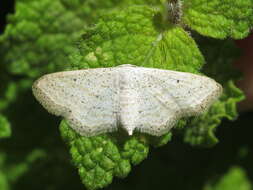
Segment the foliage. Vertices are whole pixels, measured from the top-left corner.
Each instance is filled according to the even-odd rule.
[[[5,138],[11,136],[11,132],[10,125],[7,119],[2,115],[0,115],[0,130],[1,128],[0,133],[0,138]]]
[[[203,189],[206,190],[228,190],[232,189],[243,190],[251,190],[252,188],[249,179],[248,180],[244,170],[242,168],[238,167],[233,167],[229,169],[229,170],[220,180],[213,185],[209,184]]]
[[[182,19],[184,23],[185,23],[193,29],[197,31],[201,34],[215,38],[223,39],[230,36],[236,39],[240,39],[245,37],[249,34],[252,22],[252,12],[253,14],[252,5],[252,0],[234,0],[236,1],[226,0],[223,1],[219,0],[208,0],[210,1],[202,0],[192,0],[190,1],[184,0],[185,4],[183,5],[183,9],[184,15]]]
[[[82,137],[70,128],[64,120],[60,123],[60,132],[63,140],[68,144],[73,164],[77,168],[82,182],[89,189],[103,188],[111,183],[114,176],[122,178],[128,176],[133,165],[137,165],[147,158],[152,147],[160,147],[165,145],[173,147],[172,134],[177,138],[183,137],[184,142],[196,146],[212,146],[218,142],[215,132],[223,119],[233,120],[237,118],[236,104],[244,98],[243,94],[234,84],[241,76],[230,66],[239,55],[238,50],[230,39],[221,41],[206,38],[200,35],[219,39],[230,38],[238,39],[246,37],[251,29],[253,21],[253,2],[249,0],[208,0],[171,0],[174,9],[165,9],[163,0],[110,0],[106,1],[98,0],[40,0],[18,0],[15,5],[15,13],[8,15],[8,23],[4,32],[0,37],[0,78],[2,82],[0,86],[0,138],[7,138],[1,142],[0,189],[27,187],[25,183],[29,177],[34,177],[33,173],[44,170],[48,165],[54,180],[53,185],[47,184],[48,176],[41,175],[29,187],[38,189],[36,182],[41,184],[40,189],[61,189],[68,186],[67,179],[77,179],[69,174],[63,175],[67,170],[74,173],[69,164],[69,156],[57,137],[56,121],[44,111],[38,103],[31,96],[31,84],[38,77],[44,74],[62,70],[107,67],[127,64],[197,73],[203,73],[215,79],[223,85],[224,92],[221,98],[205,113],[198,117],[180,120],[171,132],[159,138],[137,133],[130,137],[120,132],[100,135],[93,137]],[[239,169],[233,169],[215,185],[209,184],[204,187],[208,190],[220,188],[229,181],[241,179],[242,183],[246,184],[244,173]],[[174,174],[181,175],[175,171],[167,171],[173,181]],[[21,144],[22,152],[16,149],[17,144]],[[152,172],[151,167],[147,166],[146,173]],[[175,159],[183,161],[176,154]],[[188,30],[198,31],[199,35]],[[37,161],[39,166],[33,167]],[[195,184],[191,189],[197,189]],[[197,187],[202,188],[200,182]],[[77,185],[75,189],[81,188]]]

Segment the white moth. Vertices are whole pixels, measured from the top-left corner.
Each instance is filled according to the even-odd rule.
[[[222,94],[222,86],[212,79],[204,76],[183,72],[150,68],[139,67],[127,64],[116,67],[90,69],[61,72],[46,75],[37,80],[32,87],[34,95],[41,104],[51,113],[65,118],[73,129],[83,136],[90,136],[97,135],[102,133],[115,131],[120,127],[124,128],[130,136],[135,129],[141,132],[152,135],[159,136],[169,131],[178,120],[183,117],[194,116],[202,113]]]

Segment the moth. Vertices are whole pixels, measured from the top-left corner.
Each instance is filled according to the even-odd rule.
[[[75,131],[84,136],[93,136],[103,133],[116,131],[119,128],[123,128],[131,136],[135,130],[155,136],[161,136],[170,130],[180,118],[199,115],[208,109],[211,104],[222,94],[222,86],[212,79],[205,76],[184,72],[151,68],[139,67],[133,65],[125,64],[116,67],[88,69],[71,71],[59,72],[45,75],[35,81],[32,87],[33,94],[36,98],[48,112],[58,116],[62,116]]]

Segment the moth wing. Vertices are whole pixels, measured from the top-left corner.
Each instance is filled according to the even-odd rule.
[[[140,71],[135,72],[141,77],[138,91],[139,95],[139,116],[136,122],[136,127],[139,131],[159,136],[169,131],[174,126],[179,118],[197,115],[202,113],[222,94],[222,86],[212,79],[207,77],[189,73],[166,70],[143,68],[136,68]]]
[[[114,70],[110,68],[103,68],[99,69],[91,69],[75,71],[69,71],[49,74],[42,77],[35,82],[32,89],[34,94],[37,99],[50,113],[64,117],[69,122],[70,126],[82,135],[87,136],[95,135],[106,132],[115,131],[117,126],[117,120],[115,111],[117,104],[117,86],[115,77],[117,77]]]

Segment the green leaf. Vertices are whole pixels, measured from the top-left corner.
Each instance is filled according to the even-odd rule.
[[[7,161],[10,161],[12,158],[12,156],[5,154],[7,153],[0,152],[0,188],[4,190],[12,189],[12,185],[25,173],[30,169],[32,168],[32,164],[39,159],[45,157],[45,152],[41,150],[37,149],[32,151],[26,156],[25,160],[24,160],[11,164]]]
[[[12,183],[13,183],[16,181],[23,175],[32,168],[32,164],[38,160],[39,159],[44,158],[46,157],[46,153],[42,150],[38,149],[35,149],[33,150],[27,154],[26,158],[19,163],[15,163],[15,164],[9,166],[7,165],[5,169],[5,173],[9,182]]]
[[[16,94],[17,88],[16,83],[12,82],[8,82],[4,79],[1,76],[2,81],[6,81],[0,86],[0,93],[1,91],[0,98],[0,110],[2,110],[6,108],[7,106],[8,108],[9,103],[15,100],[16,98]]]
[[[184,141],[193,145],[212,146],[218,142],[218,140],[215,136],[215,130],[219,125],[221,123],[222,119],[226,118],[232,120],[236,119],[238,115],[236,108],[236,103],[237,103],[244,99],[244,95],[242,91],[241,91],[234,85],[233,81],[229,81],[225,84],[223,84],[224,92],[220,100],[213,104],[209,110],[205,113],[198,117],[193,118],[189,123],[189,127],[185,128],[185,134]]]
[[[15,14],[8,16],[8,24],[3,35],[0,37],[1,49],[3,56],[3,62],[7,67],[8,72],[17,75],[32,77],[32,78],[40,76],[43,74],[65,69],[68,65],[66,56],[73,50],[73,43],[78,36],[80,31],[83,26],[83,21],[77,17],[70,11],[66,10],[64,6],[57,0],[53,1],[49,0],[37,1],[17,1],[15,8]]]
[[[33,81],[29,79],[22,79],[18,81],[11,80],[11,77],[6,75],[5,73],[1,74],[0,75],[0,80],[4,82],[0,84],[0,111],[2,111],[8,108],[11,104],[11,103],[15,102],[19,95],[26,90],[30,88]]]
[[[10,124],[6,118],[2,115],[0,113],[0,139],[2,138],[6,138],[11,136],[11,131]]]
[[[79,48],[70,58],[70,62],[73,68],[81,69],[85,68],[106,67],[115,66],[123,64],[130,64],[142,66],[176,70],[192,72],[198,72],[204,62],[204,59],[196,45],[194,40],[182,28],[175,26],[164,26],[161,22],[161,18],[157,9],[153,9],[146,6],[134,6],[119,12],[115,11],[110,14],[104,15],[94,27],[88,28],[85,30],[79,44]]]
[[[6,161],[6,156],[7,158],[6,154],[0,152],[0,189],[7,190],[11,189],[10,188],[8,180],[5,172],[4,171],[4,164]]]
[[[15,5],[15,13],[9,15],[7,20],[8,24],[3,35],[0,36],[0,54],[1,58],[0,71],[1,69],[0,79],[5,82],[0,84],[0,110],[4,110],[20,96],[20,88],[22,91],[29,90],[34,79],[44,74],[67,69],[69,67],[67,55],[71,53],[75,44],[75,40],[80,36],[80,32],[85,24],[99,16],[98,14],[94,14],[94,18],[90,13],[103,12],[111,10],[111,8],[121,7],[133,3],[139,4],[150,3],[154,4],[156,0],[130,1],[119,1],[111,0],[111,2],[98,0],[96,1],[71,1],[57,0],[53,1],[49,0],[43,0],[39,2],[35,0],[19,0]],[[16,80],[14,82],[9,74],[19,76],[18,80],[22,77],[22,81]],[[101,10],[97,6],[100,5]]]
[[[0,189],[7,190],[11,189],[10,188],[7,180],[6,177],[3,172],[0,171]]]
[[[207,112],[199,116],[194,118],[188,122],[189,126],[185,127],[184,141],[193,145],[212,146],[218,142],[218,140],[215,136],[215,131],[217,127],[221,122],[223,118],[230,120],[234,120],[238,117],[238,113],[236,108],[236,104],[244,99],[244,95],[242,91],[235,86],[235,81],[239,79],[240,75],[237,70],[232,67],[232,63],[235,61],[238,56],[238,50],[232,42],[233,41],[225,41],[205,40],[201,42],[204,55],[206,55],[207,64],[204,66],[203,71],[205,74],[213,78],[217,81],[222,84],[223,88],[223,94],[219,100],[214,104],[211,107]]]
[[[183,6],[182,12],[183,12],[182,22],[187,25],[192,29],[198,32],[203,35],[215,38],[223,39],[229,37],[236,39],[241,39],[247,36],[251,29],[252,25],[253,9],[253,0],[182,0]]]
[[[120,142],[121,138],[117,138],[108,134],[91,137],[87,137],[81,136],[69,127],[67,123],[63,120],[60,125],[60,129],[63,139],[67,142],[70,147],[70,151],[74,165],[77,167],[82,181],[88,189],[93,189],[102,188],[106,186],[112,182],[113,176],[121,177],[126,177],[131,169],[131,164],[137,164],[147,157],[148,150],[148,146],[140,141],[139,137],[127,137],[128,141]]]
[[[116,10],[104,15],[94,27],[86,28],[78,45],[78,49],[70,57],[70,63],[73,68],[77,69],[103,67],[116,66],[122,64],[129,64],[160,68],[194,72],[197,73],[204,62],[204,60],[193,39],[180,27],[168,25],[164,25],[157,9],[150,8],[147,6],[132,6],[119,12]],[[135,165],[138,164],[147,157],[149,147],[149,143],[157,147],[166,144],[171,138],[171,133],[166,134],[159,138],[141,134],[135,134],[134,136],[126,137],[120,133],[101,135],[94,137],[82,137],[74,132],[64,121],[60,126],[63,139],[70,145],[70,150],[74,164],[78,168],[82,181],[88,189],[95,189],[104,187],[111,183],[113,176],[124,177],[130,172],[131,167],[130,163]]]
[[[238,167],[231,167],[228,172],[218,180],[215,182],[207,184],[204,190],[251,190],[252,188],[250,181],[247,176],[245,172],[242,168]]]
[[[160,4],[160,0],[105,0],[107,1],[101,0],[61,0],[62,3],[66,8],[71,10],[77,15],[81,18],[85,18],[85,22],[90,23],[88,24],[93,24],[94,21],[102,15],[112,10],[113,9],[119,9],[134,5],[141,5],[145,4],[150,6],[154,6]]]
[[[62,187],[58,181],[62,181],[61,169],[68,166],[58,162],[63,156],[62,144],[57,146],[55,132],[45,127],[53,125],[52,119],[48,118],[39,112],[38,116],[32,111],[40,108],[30,109],[39,105],[31,103],[31,95],[27,91],[25,104],[18,91],[29,88],[33,79],[43,74],[69,68],[74,69],[82,68],[115,66],[121,64],[129,63],[138,65],[198,73],[203,64],[204,60],[195,42],[188,33],[184,31],[181,27],[163,23],[158,9],[145,6],[130,7],[126,9],[122,8],[129,5],[146,3],[150,5],[156,0],[127,0],[115,1],[85,0],[55,1],[45,0],[40,1],[32,0],[18,0],[16,8],[16,12],[7,19],[9,23],[4,34],[0,38],[2,62],[0,78],[4,78],[4,84],[0,83],[0,110],[7,110],[12,119],[12,123],[16,123],[17,139],[5,147],[5,149],[16,153],[14,157],[20,160],[24,157],[14,151],[17,142],[21,142],[28,151],[38,145],[35,141],[41,146],[46,145],[48,152],[46,164],[56,168],[56,169],[49,168],[56,174],[50,174],[54,180],[55,184],[46,184],[42,187],[53,188]],[[164,145],[171,140],[171,132],[158,138],[140,134],[128,137],[120,133],[108,134],[87,138],[77,134],[63,121],[60,127],[62,137],[70,147],[73,163],[77,167],[83,183],[90,189],[102,188],[110,184],[114,176],[119,177],[126,177],[131,169],[131,164],[136,165],[147,157],[149,150],[149,145],[156,146]],[[218,124],[223,116],[232,119],[236,117],[235,103],[244,96],[234,85],[234,81],[237,77],[226,65],[225,53],[226,47],[221,51],[225,55],[212,61],[207,57],[208,64],[204,67],[204,72],[222,83],[225,88],[225,93],[219,103],[213,107],[211,112],[204,117],[196,119],[196,126],[188,125],[189,131],[195,127],[196,132],[190,134],[191,139],[202,137],[202,141],[194,144],[213,144],[215,136],[212,131]],[[31,163],[26,161],[17,163],[10,160],[11,167],[5,167],[5,171],[10,171],[8,179],[14,182],[31,168]],[[88,23],[92,23],[93,27],[84,29],[83,39],[79,42],[79,48],[75,51],[72,44],[79,36],[83,27]],[[13,76],[3,77],[2,67],[6,66]],[[34,124],[37,128],[33,133],[29,132],[29,138],[25,138],[27,133],[20,135],[21,131],[31,131]],[[49,133],[39,139],[36,139],[36,134],[46,131]],[[182,129],[186,121],[181,120],[178,129]],[[17,107],[22,107],[23,115],[16,111]],[[218,47],[214,46],[207,51],[213,52]],[[52,151],[52,141],[57,150]],[[66,54],[71,54],[70,59],[66,58]],[[212,57],[216,58],[216,54],[210,53]],[[20,81],[20,76],[24,76],[24,80]],[[231,51],[232,47],[228,46],[227,50]],[[92,21],[99,19],[96,24]],[[39,175],[38,179],[45,178]],[[22,122],[24,118],[29,121]],[[232,55],[226,55],[230,59]],[[19,140],[23,138],[27,140]]]

